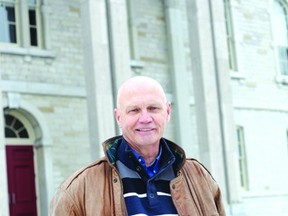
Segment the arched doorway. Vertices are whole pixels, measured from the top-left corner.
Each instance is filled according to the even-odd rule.
[[[9,197],[9,206],[10,216],[19,215],[26,215],[37,216],[37,186],[35,167],[35,161],[36,161],[34,152],[35,134],[32,124],[22,113],[16,110],[4,109],[5,129],[6,156],[7,166],[8,189]]]

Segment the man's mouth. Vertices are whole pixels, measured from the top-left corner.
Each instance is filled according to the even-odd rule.
[[[148,132],[154,130],[153,128],[143,128],[141,129],[136,129],[136,131],[141,132]]]

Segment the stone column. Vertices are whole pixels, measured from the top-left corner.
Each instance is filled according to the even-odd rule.
[[[81,0],[81,12],[83,32],[84,60],[84,67],[86,79],[88,114],[89,131],[91,150],[91,155],[93,159],[98,158],[103,154],[101,143],[108,138],[115,135],[115,126],[113,112],[113,85],[110,65],[109,44],[106,2],[105,0]]]
[[[19,8],[21,16],[20,23],[21,23],[20,25],[21,31],[24,33],[20,35],[21,46],[25,48],[29,48],[30,46],[30,33],[29,28],[27,28],[29,25],[29,16],[27,12],[28,10],[28,6],[26,1],[19,1]]]
[[[3,111],[2,92],[2,83],[0,80],[0,108],[1,106],[0,113],[0,207],[1,211],[0,212],[0,216],[4,216],[9,215],[9,209],[8,190],[7,174],[6,157],[5,140],[4,131],[5,125],[3,117],[4,115]],[[0,70],[0,78],[1,76],[1,68]],[[0,53],[0,57],[1,59],[1,55]]]
[[[209,0],[187,0],[187,14],[188,18],[192,61],[192,69],[194,85],[196,113],[200,154],[200,159],[212,173],[218,183],[219,183],[224,194],[224,199],[229,203],[233,200],[237,199],[237,187],[238,189],[237,181],[238,177],[234,171],[238,169],[237,162],[237,150],[234,136],[235,132],[233,116],[232,95],[230,85],[229,69],[226,39],[224,12],[224,8],[222,0],[211,1]]]
[[[43,22],[42,29],[44,41],[43,39],[42,44],[43,48],[47,50],[51,50],[51,40],[49,28],[50,28],[50,21],[51,7],[47,4],[49,4],[49,0],[42,0],[43,4],[41,6],[42,18]]]
[[[187,155],[195,155],[198,151],[197,147],[197,143],[191,143],[192,126],[192,122],[190,102],[190,96],[188,91],[189,87],[188,78],[188,73],[186,69],[186,61],[183,36],[182,13],[179,7],[179,0],[164,0],[165,7],[165,11],[167,26],[167,30],[169,45],[169,54],[171,73],[171,78],[173,85],[173,101],[175,108],[174,116],[176,114],[176,142],[184,148]]]
[[[107,11],[108,31],[110,54],[110,63],[113,81],[114,98],[116,107],[116,103],[117,91],[121,84],[132,75],[130,65],[130,54],[129,39],[128,24],[127,11],[126,0],[106,0],[107,4]]]

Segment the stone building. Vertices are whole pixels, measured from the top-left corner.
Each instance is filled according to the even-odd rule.
[[[120,133],[113,116],[117,89],[124,80],[134,75],[146,75],[154,78],[162,84],[172,105],[172,118],[164,136],[182,145],[188,156],[199,159],[211,172],[222,188],[227,212],[234,215],[238,204],[243,205],[252,197],[277,196],[287,200],[288,189],[285,185],[288,181],[288,35],[288,0],[251,0],[247,1],[235,0],[137,0],[0,0],[0,93],[1,114],[0,151],[0,216],[15,215],[26,211],[33,215],[47,215],[49,202],[57,186],[73,172],[103,155],[101,141]]]

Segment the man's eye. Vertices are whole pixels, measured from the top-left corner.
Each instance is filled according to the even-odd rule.
[[[133,113],[138,112],[138,109],[137,108],[129,110],[130,113]]]
[[[149,107],[149,110],[153,111],[158,109],[158,107]]]

